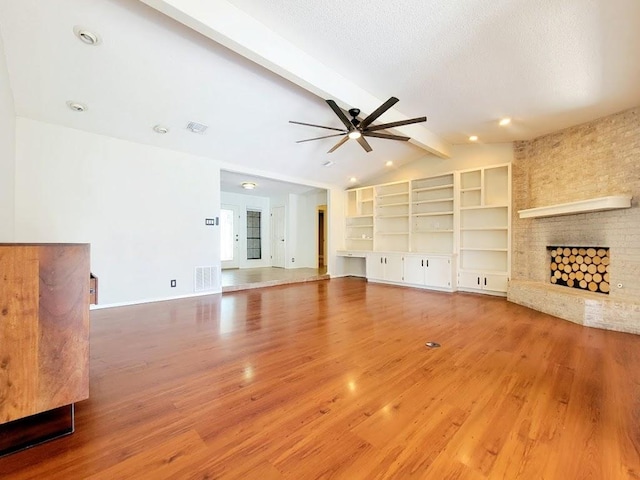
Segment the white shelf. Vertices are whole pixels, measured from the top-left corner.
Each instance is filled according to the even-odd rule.
[[[404,214],[400,215],[379,215],[375,217],[379,219],[398,218],[408,218],[408,214]]]
[[[370,241],[374,239],[371,237],[361,238],[363,237],[346,237],[347,240],[364,241]]]
[[[501,208],[505,208],[509,207],[505,204],[501,204],[499,205],[484,205],[470,206],[460,207],[460,210],[480,210],[491,209]]]
[[[460,228],[460,231],[507,231],[509,227],[505,226],[503,227],[482,227],[464,228]]]
[[[409,191],[404,191],[406,192],[391,193],[387,194],[383,194],[377,195],[378,200],[379,199],[382,198],[386,198],[396,196],[405,196],[409,195]]]
[[[352,219],[369,218],[373,218],[373,215],[371,214],[367,214],[369,215],[357,215],[349,216],[345,217],[348,219]]]
[[[408,232],[377,232],[376,235],[407,235],[410,233]]]
[[[373,226],[373,224],[368,224],[364,225],[347,225],[347,228],[372,228]]]
[[[449,202],[455,200],[452,198],[444,198],[440,199],[436,199],[426,200],[417,201],[412,203],[414,205],[443,202]]]
[[[402,202],[400,203],[379,204],[378,207],[379,208],[389,207],[398,206],[407,206],[410,204],[407,202]]]
[[[482,251],[501,252],[508,252],[508,249],[504,248],[460,248],[461,251]]]
[[[584,200],[580,201],[521,210],[518,211],[520,218],[539,218],[574,214],[596,212],[616,209],[631,208],[631,195],[617,195]]]
[[[478,187],[465,188],[461,188],[460,191],[461,193],[475,191],[480,191],[481,189],[482,188],[478,186]]]
[[[440,185],[431,187],[419,188],[415,188],[411,190],[416,193],[421,192],[438,190],[442,189],[453,188],[453,184],[447,184],[445,185]]]
[[[419,217],[438,216],[449,215],[453,215],[453,211],[450,211],[446,212],[436,212],[420,213],[412,214],[413,217]]]
[[[426,233],[430,234],[433,233],[453,233],[453,229],[445,230],[430,229],[428,230],[416,230],[413,232],[417,234]]]

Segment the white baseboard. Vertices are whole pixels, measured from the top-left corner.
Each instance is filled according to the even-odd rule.
[[[127,306],[149,303],[159,302],[180,299],[196,297],[222,293],[220,289],[215,291],[210,291],[187,294],[168,297],[149,299],[137,300],[126,302],[121,302],[108,304],[90,305],[90,310],[95,310]]]

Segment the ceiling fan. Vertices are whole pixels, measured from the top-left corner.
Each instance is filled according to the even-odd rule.
[[[348,118],[346,112],[338,106],[334,100],[326,100],[327,103],[345,126],[345,128],[340,128],[330,127],[295,121],[288,121],[290,123],[321,128],[341,132],[335,134],[297,141],[296,143],[300,143],[334,137],[344,137],[327,152],[331,153],[344,144],[350,138],[358,141],[358,142],[366,152],[371,152],[372,148],[364,137],[372,137],[396,140],[407,141],[411,138],[379,131],[386,129],[416,123],[425,122],[427,117],[420,117],[383,124],[371,125],[375,120],[400,100],[395,97],[391,97],[364,119],[359,119],[360,110],[356,108],[349,109],[348,113],[352,118]]]

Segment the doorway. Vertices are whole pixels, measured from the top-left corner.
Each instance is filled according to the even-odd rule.
[[[272,267],[285,268],[285,207],[283,206],[272,207],[271,219],[272,225]]]
[[[239,229],[240,225],[239,207],[234,205],[222,205],[220,217],[221,257],[221,269],[228,269],[239,268]]]
[[[326,268],[326,230],[327,232],[326,223],[326,205],[322,205],[318,207],[317,215],[318,213],[318,226],[317,224],[318,240],[317,242],[318,246],[318,268],[322,269]]]

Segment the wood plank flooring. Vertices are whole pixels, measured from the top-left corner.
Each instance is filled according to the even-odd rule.
[[[327,279],[329,278],[326,272],[326,268],[319,269],[315,268],[297,268],[289,269],[270,267],[261,267],[263,268],[231,269],[222,270],[221,280],[223,293],[254,288],[261,288],[269,286],[282,285]]]
[[[92,312],[90,399],[77,404],[76,434],[0,459],[0,478],[15,479],[356,479],[640,479],[640,336],[586,328],[493,297],[435,292],[373,284],[359,279],[343,278]],[[425,341],[439,341],[441,348],[425,348]]]

